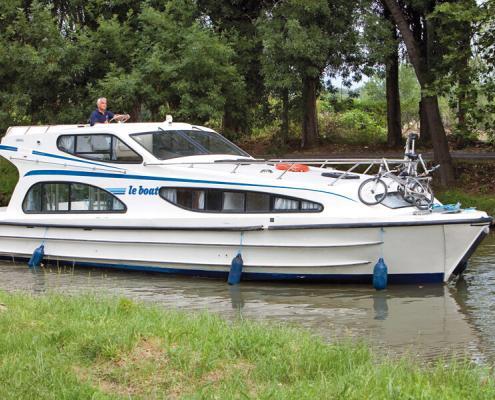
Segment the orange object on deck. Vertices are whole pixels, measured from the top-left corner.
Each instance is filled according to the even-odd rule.
[[[287,170],[290,172],[307,172],[309,171],[309,167],[307,165],[303,164],[294,164],[282,163],[278,163],[280,164],[276,164],[276,169],[281,170]]]

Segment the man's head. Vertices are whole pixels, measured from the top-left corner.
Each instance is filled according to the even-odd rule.
[[[100,98],[99,97],[96,103],[98,110],[103,113],[104,112],[106,111],[107,107],[107,99],[103,97]]]

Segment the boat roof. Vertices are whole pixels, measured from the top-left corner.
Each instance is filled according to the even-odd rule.
[[[155,130],[159,127],[165,130],[187,130],[196,129],[208,131],[213,131],[212,129],[202,126],[178,122],[166,122],[126,123],[102,124],[97,124],[93,126],[86,124],[58,125],[42,125],[20,126],[13,126],[8,128],[4,137],[13,136],[36,135],[43,134],[68,132],[87,133],[119,132],[127,134]]]

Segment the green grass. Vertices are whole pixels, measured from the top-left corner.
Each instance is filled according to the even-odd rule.
[[[0,157],[0,206],[3,206],[7,205],[16,184],[18,180],[18,173],[16,168],[11,163],[4,159],[5,158]]]
[[[136,303],[124,298],[105,298],[88,295],[67,296],[53,294],[40,296],[0,293],[0,399],[106,399],[133,398],[238,399],[245,398],[266,399],[495,399],[495,386],[491,371],[465,362],[421,366],[407,359],[393,360],[376,356],[363,344],[327,344],[307,332],[293,328],[242,321],[230,323],[220,317],[209,314],[189,314]]]
[[[488,213],[488,215],[495,216],[495,194],[471,194],[464,191],[460,189],[450,189],[450,190],[434,192],[436,196],[442,203],[447,204],[460,202],[464,208],[471,207],[475,207],[479,210],[484,211]]]

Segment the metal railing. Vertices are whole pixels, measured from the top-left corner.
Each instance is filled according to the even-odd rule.
[[[303,164],[313,166],[320,168],[327,168],[333,165],[348,165],[351,166],[344,171],[329,184],[331,186],[340,180],[348,176],[359,167],[365,165],[366,167],[363,174],[367,174],[374,166],[379,166],[384,164],[393,165],[401,164],[406,165],[412,161],[405,159],[394,159],[378,158],[374,159],[366,158],[356,158],[352,159],[348,158],[344,158],[306,159],[287,159],[281,158],[279,159],[240,159],[228,160],[169,162],[160,162],[144,163],[145,166],[179,166],[183,165],[192,168],[203,165],[234,165],[230,173],[236,173],[240,167],[254,165],[274,165],[282,163],[288,164],[288,167],[280,172],[276,179],[282,179],[296,164]]]

